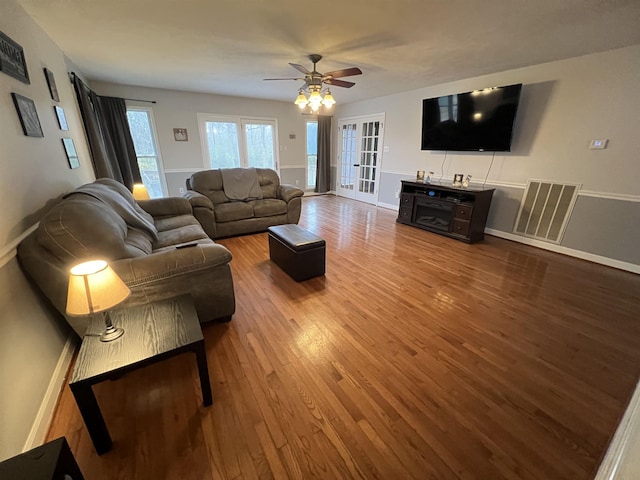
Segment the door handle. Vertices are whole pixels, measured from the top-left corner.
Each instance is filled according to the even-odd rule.
[[[359,165],[361,164],[355,164],[352,166],[357,167],[361,166]]]

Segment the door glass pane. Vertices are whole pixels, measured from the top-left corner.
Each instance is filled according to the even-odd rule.
[[[240,160],[238,138],[238,124],[231,122],[217,122],[205,121],[209,161],[212,168],[235,168],[241,166]]]
[[[342,169],[340,181],[341,188],[350,190],[354,190],[354,185],[355,169],[354,164],[356,163],[357,155],[357,143],[356,132],[357,134],[356,124],[344,124],[342,130]]]
[[[151,123],[150,113],[145,110],[127,110],[127,116],[130,132],[132,137],[142,180],[151,198],[159,198],[163,196],[162,184],[160,178],[160,169],[155,140]]]
[[[362,131],[363,133],[361,142],[362,150],[360,155],[361,161],[359,191],[363,193],[375,193],[376,171],[375,167],[377,163],[378,137],[380,133],[380,122],[376,121],[374,122],[366,122],[362,124]]]
[[[275,169],[276,165],[275,159],[274,142],[274,130],[273,125],[267,124],[251,124],[247,123],[244,125],[247,154],[247,159],[248,167]]]
[[[307,145],[307,179],[306,181],[308,189],[315,188],[316,184],[317,156],[317,131],[318,125],[316,121],[307,121],[306,125],[307,127],[306,137]]]

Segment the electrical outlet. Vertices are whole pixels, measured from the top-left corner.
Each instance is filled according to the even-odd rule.
[[[297,180],[295,182],[297,187],[298,185],[299,187],[300,182],[301,181]]]
[[[183,187],[179,187],[179,192],[180,194],[184,194],[185,193],[185,189]]]

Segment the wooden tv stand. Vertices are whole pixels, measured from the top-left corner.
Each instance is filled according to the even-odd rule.
[[[437,182],[426,183],[414,181],[403,180],[400,196],[400,206],[397,222],[409,225],[470,243],[482,240],[494,189],[482,189],[455,187]]]

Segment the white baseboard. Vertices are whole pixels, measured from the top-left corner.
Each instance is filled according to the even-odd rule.
[[[70,335],[67,339],[57,363],[42,402],[22,451],[26,451],[43,444],[52,420],[55,408],[62,388],[75,350],[76,340],[74,336]]]
[[[399,208],[399,204],[390,204],[379,202],[378,201],[377,206],[382,208],[394,210],[398,210]]]
[[[499,237],[551,251],[586,260],[596,263],[631,272],[632,273],[640,274],[640,265],[630,263],[590,253],[573,249],[559,245],[550,243],[497,230],[486,228],[484,233]]]
[[[637,458],[638,445],[632,445],[629,441],[632,433],[640,428],[640,384],[638,384],[635,390],[631,400],[608,448],[594,480],[614,480],[620,467],[624,462],[628,462],[630,458]],[[628,451],[633,447],[633,453]]]

